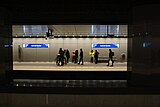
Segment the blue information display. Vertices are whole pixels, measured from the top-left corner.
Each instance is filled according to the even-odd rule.
[[[119,48],[119,44],[92,44],[92,48]]]
[[[143,48],[147,48],[151,47],[152,43],[151,45],[151,42],[143,42]]]
[[[49,44],[23,44],[23,47],[26,48],[49,48]]]
[[[5,44],[4,47],[7,48],[11,48],[13,46],[9,44]]]

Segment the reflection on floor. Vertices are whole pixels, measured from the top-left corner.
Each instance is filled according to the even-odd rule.
[[[26,79],[14,79],[14,86],[19,87],[60,87],[65,88],[63,87],[67,88],[72,87],[72,88],[77,87],[82,88],[80,87],[85,88],[123,88],[127,87],[127,80],[42,80]]]
[[[99,63],[97,64],[88,62],[84,62],[84,65],[77,64],[70,62],[69,63],[64,65],[65,66],[57,66],[55,62],[13,62],[13,70],[36,70],[43,71],[41,70],[54,71],[127,71],[127,62],[115,62],[113,67],[109,66],[105,66],[108,64],[106,63]]]

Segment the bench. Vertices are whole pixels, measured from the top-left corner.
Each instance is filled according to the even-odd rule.
[[[109,58],[109,57],[104,56],[100,56],[98,59],[98,62],[101,63],[107,63]],[[117,61],[117,60],[116,56],[113,56],[113,61]]]

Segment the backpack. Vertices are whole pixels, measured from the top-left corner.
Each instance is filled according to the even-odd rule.
[[[114,56],[114,52],[112,52],[112,56]]]

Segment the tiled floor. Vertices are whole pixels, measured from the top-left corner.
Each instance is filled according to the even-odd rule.
[[[57,66],[55,62],[13,62],[13,70],[35,70],[44,71],[42,70],[49,71],[127,71],[127,62],[115,62],[113,67],[109,66],[105,66],[108,64],[106,63],[99,63],[97,64],[88,62],[84,62],[84,65],[81,65],[70,62],[69,63],[64,65],[65,66]]]

